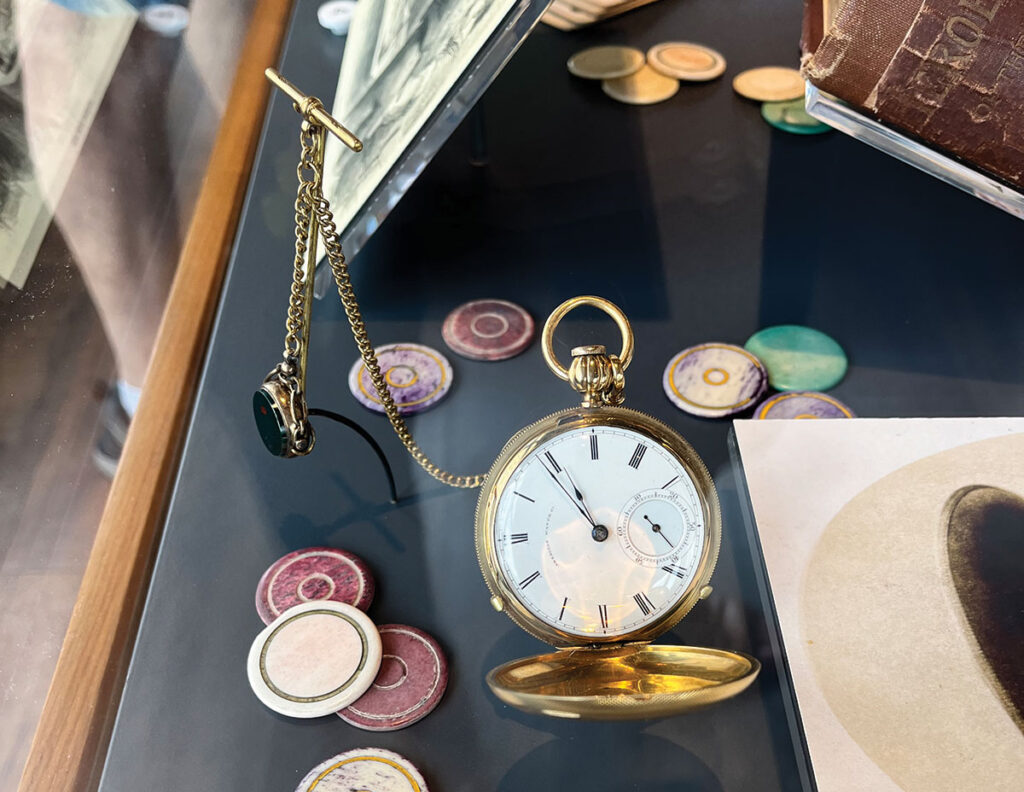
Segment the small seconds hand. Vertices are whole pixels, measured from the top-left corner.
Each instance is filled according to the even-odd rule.
[[[647,515],[643,515],[643,518],[649,522],[654,532],[661,536],[672,548],[672,543],[663,532],[660,524],[653,523]]]

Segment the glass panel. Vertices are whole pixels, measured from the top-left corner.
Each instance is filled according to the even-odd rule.
[[[807,83],[806,90],[806,107],[809,114],[837,129],[972,195],[1018,217],[1024,218],[1024,195],[964,163],[901,133],[857,111],[841,100]]]
[[[511,710],[491,694],[484,676],[500,664],[551,650],[491,607],[472,539],[476,493],[442,487],[408,458],[383,416],[368,411],[350,391],[349,372],[359,356],[334,291],[314,307],[307,399],[359,423],[381,444],[394,469],[401,501],[393,507],[374,451],[348,429],[313,417],[318,443],[309,457],[284,461],[267,454],[253,423],[249,398],[280,353],[292,262],[298,116],[280,93],[272,101],[212,340],[101,784],[109,792],[153,786],[172,789],[292,789],[309,769],[342,750],[375,744],[401,753],[421,768],[431,788],[449,790],[813,790],[774,624],[755,573],[761,560],[744,527],[740,486],[727,452],[730,421],[696,417],[675,408],[661,385],[666,363],[683,348],[708,340],[742,344],[760,327],[805,324],[836,338],[851,361],[848,373],[831,392],[861,417],[1018,414],[1024,402],[1024,327],[1020,319],[1019,259],[1024,227],[1012,217],[844,135],[791,136],[765,125],[758,106],[733,94],[730,79],[746,67],[795,62],[800,6],[767,0],[745,3],[743,25],[717,0],[655,3],[575,34],[538,26],[353,261],[353,280],[374,344],[417,342],[444,353],[455,382],[445,399],[409,420],[417,440],[438,463],[459,472],[482,473],[519,428],[579,401],[544,365],[536,340],[523,354],[496,363],[462,358],[446,347],[441,330],[449,311],[471,298],[503,298],[524,305],[539,324],[567,297],[597,293],[618,303],[633,323],[637,352],[626,376],[626,404],[665,421],[689,440],[713,474],[722,505],[723,538],[711,595],[658,641],[738,650],[756,656],[764,666],[754,686],[730,701],[683,717],[625,723],[573,722]],[[263,623],[253,602],[259,579],[273,561],[291,551],[318,545],[347,549],[365,560],[378,585],[368,613],[375,622],[412,625],[436,637],[450,660],[450,683],[440,706],[422,722],[391,733],[365,733],[333,716],[303,722],[279,716],[261,706],[246,682],[245,658]],[[731,63],[723,80],[684,86],[664,104],[629,108],[565,71],[567,58],[589,45],[619,41],[643,48],[666,39],[705,41]],[[316,0],[299,0],[279,70],[305,91],[324,98],[335,88],[341,52],[315,23]],[[558,331],[557,352],[564,362],[572,345],[618,343],[611,321],[583,313],[570,316]]]
[[[166,6],[111,0],[0,0],[0,391],[5,406],[0,421],[0,665],[3,722],[0,728],[0,789],[17,785],[147,366],[166,298],[234,72],[252,0]]]

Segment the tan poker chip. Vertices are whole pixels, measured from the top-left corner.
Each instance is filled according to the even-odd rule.
[[[573,75],[587,79],[611,79],[624,77],[634,74],[644,66],[646,56],[639,50],[631,47],[619,46],[597,46],[580,51],[571,56],[567,62],[567,68]]]
[[[799,72],[792,68],[769,66],[747,70],[737,75],[733,81],[733,88],[737,93],[746,98],[763,102],[787,101],[801,97],[804,93],[804,82]]]
[[[615,79],[605,79],[602,83],[602,89],[609,97],[624,103],[636,105],[649,105],[669,99],[679,91],[679,81],[661,74],[649,66],[645,64],[640,70],[628,76]]]
[[[726,68],[725,58],[715,50],[699,44],[688,42],[665,42],[651,47],[647,53],[647,64],[663,75],[685,81],[704,81],[711,80],[723,74]]]
[[[596,21],[598,17],[585,9],[577,7],[569,3],[556,0],[548,7],[551,11],[567,19],[576,24],[581,26],[590,24]]]

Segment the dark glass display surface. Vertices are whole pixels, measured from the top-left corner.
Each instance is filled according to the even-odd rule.
[[[743,68],[796,62],[800,4],[757,0],[736,11],[714,0],[656,4],[572,35],[539,26],[352,264],[355,284],[375,345],[410,340],[443,350],[454,366],[454,385],[446,400],[409,421],[419,443],[438,463],[455,472],[485,472],[510,435],[542,416],[576,403],[575,394],[546,369],[537,341],[521,356],[495,364],[450,355],[441,338],[441,323],[450,309],[471,298],[497,297],[522,303],[540,323],[565,298],[593,292],[617,303],[633,322],[637,353],[626,375],[626,405],[652,414],[682,433],[702,456],[718,484],[725,528],[713,593],[661,641],[748,651],[765,666],[749,691],[712,709],[673,719],[616,723],[571,722],[523,714],[496,701],[483,681],[490,668],[548,649],[491,608],[472,544],[476,493],[451,489],[432,480],[406,455],[384,417],[365,411],[348,392],[348,370],[358,355],[338,300],[332,293],[314,306],[307,395],[310,406],[337,410],[365,425],[390,455],[402,501],[393,507],[370,450],[343,428],[316,421],[318,444],[310,456],[283,461],[268,454],[252,421],[251,395],[280,352],[290,274],[298,118],[282,95],[273,98],[101,785],[105,792],[139,789],[291,790],[311,767],[337,752],[368,745],[397,751],[416,763],[434,790],[794,790],[811,788],[800,741],[790,726],[727,447],[729,421],[694,418],[675,409],[662,392],[662,369],[676,351],[704,340],[742,343],[760,327],[789,322],[817,327],[842,343],[852,367],[833,393],[861,416],[997,415],[1019,413],[1024,405],[1024,343],[1019,266],[1024,224],[843,135],[789,136],[764,124],[758,106],[734,95],[728,82]],[[450,687],[438,710],[409,729],[391,733],[362,732],[333,717],[302,722],[276,715],[260,705],[246,683],[245,654],[262,625],[252,600],[265,567],[291,550],[314,545],[340,546],[366,559],[378,582],[371,618],[421,627],[438,639],[450,658]],[[620,105],[564,69],[568,55],[590,45],[621,42],[643,48],[672,39],[700,41],[723,52],[730,66],[720,81],[684,87],[665,104],[641,108]],[[330,97],[342,45],[317,27],[314,2],[299,0],[280,71],[305,91]],[[572,345],[619,342],[612,322],[581,310],[560,327],[555,349],[564,362]]]

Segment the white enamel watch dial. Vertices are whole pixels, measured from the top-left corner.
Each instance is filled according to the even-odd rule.
[[[497,500],[492,528],[494,554],[509,590],[528,612],[557,631],[585,639],[606,640],[636,632],[675,609],[696,575],[706,546],[705,514],[694,480],[678,457],[647,435],[619,425],[598,425],[571,429],[544,442],[525,457],[511,473]]]

